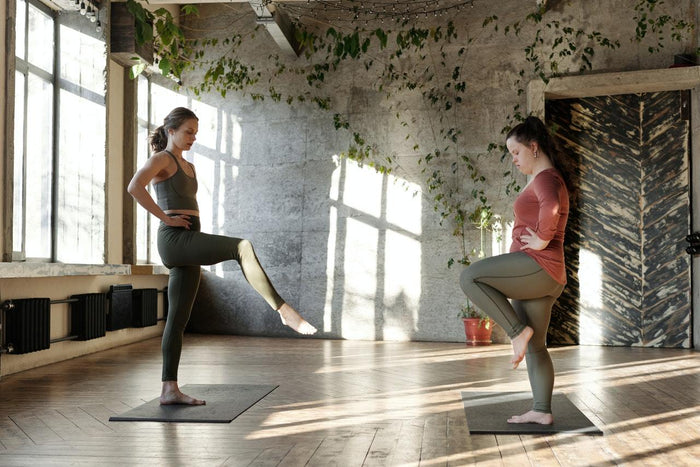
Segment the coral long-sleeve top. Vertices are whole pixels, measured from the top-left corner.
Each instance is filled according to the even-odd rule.
[[[562,284],[566,284],[566,274],[563,249],[566,225],[569,212],[569,194],[561,174],[555,168],[541,170],[517,198],[514,204],[514,211],[515,217],[512,238],[511,252],[522,251],[532,257],[553,279]],[[522,250],[523,244],[520,240],[521,235],[528,234],[527,227],[533,230],[541,240],[549,241],[548,245],[542,250],[527,249]]]

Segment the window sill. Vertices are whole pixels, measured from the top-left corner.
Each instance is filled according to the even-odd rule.
[[[96,276],[131,275],[168,275],[168,270],[164,266],[154,265],[139,265],[117,264],[93,265],[76,264],[48,263],[14,262],[12,263],[0,263],[0,278],[4,279],[9,278],[28,278],[51,277],[76,276]]]

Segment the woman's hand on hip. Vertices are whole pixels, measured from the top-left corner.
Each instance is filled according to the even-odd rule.
[[[169,226],[174,227],[182,227],[189,230],[191,223],[189,220],[190,216],[183,214],[173,216],[168,216],[164,223]]]
[[[549,242],[538,237],[535,231],[528,227],[526,229],[528,233],[520,236],[520,241],[523,245],[520,250],[532,249],[533,250],[542,250],[548,246]]]

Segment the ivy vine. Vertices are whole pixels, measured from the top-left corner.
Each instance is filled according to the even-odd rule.
[[[473,154],[464,150],[465,138],[460,128],[457,110],[467,99],[468,87],[464,72],[473,38],[461,39],[453,22],[425,29],[404,21],[395,23],[396,29],[354,27],[346,31],[331,27],[320,32],[295,23],[296,38],[305,52],[293,65],[272,54],[273,71],[265,74],[237,53],[250,36],[235,34],[222,40],[213,38],[189,41],[167,10],[146,11],[136,0],[127,0],[129,11],[135,16],[138,41],[153,41],[161,73],[179,78],[188,70],[204,70],[202,81],[189,87],[198,95],[217,92],[225,97],[229,91],[246,94],[253,100],[269,100],[289,104],[309,102],[328,113],[336,130],[351,133],[351,143],[343,156],[360,164],[365,164],[384,174],[401,172],[405,179],[410,177],[397,156],[381,146],[348,112],[335,111],[333,96],[325,91],[329,76],[351,66],[360,65],[370,79],[369,86],[392,103],[390,108],[400,127],[407,128],[405,138],[418,160],[424,179],[415,181],[428,189],[426,193],[440,220],[460,242],[460,257],[448,259],[448,266],[458,263],[469,264],[474,256],[483,256],[483,233],[493,227],[494,212],[487,194],[494,184],[479,169],[479,160],[507,159],[508,153],[502,141],[488,143],[481,153]],[[536,9],[517,21],[505,23],[493,14],[482,21],[482,32],[489,30],[516,38],[524,44],[522,50],[525,67],[518,72],[514,85],[516,102],[501,133],[506,134],[512,126],[525,118],[520,102],[528,82],[534,78],[547,82],[578,63],[578,72],[592,71],[596,50],[620,48],[620,43],[597,31],[574,27],[552,16],[544,1]],[[636,28],[632,41],[650,41],[649,53],[659,52],[669,36],[674,41],[683,41],[693,32],[694,24],[658,12],[664,0],[637,0],[633,11]],[[430,139],[410,133],[413,123],[397,97],[405,92],[420,93],[426,112],[431,115]],[[280,89],[285,81],[294,76],[303,76],[307,87],[287,95]],[[505,194],[520,191],[517,174],[504,168]],[[470,249],[468,240],[474,228],[480,230],[481,244]],[[196,7],[188,5],[181,9],[182,16],[199,14]],[[408,68],[401,65],[407,58],[414,66]]]

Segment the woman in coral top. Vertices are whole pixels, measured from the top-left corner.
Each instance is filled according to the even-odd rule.
[[[514,203],[514,225],[510,253],[483,259],[470,265],[461,275],[461,287],[467,296],[505,330],[512,342],[514,355],[511,361],[514,370],[525,357],[533,398],[533,409],[524,414],[511,417],[508,423],[529,423],[552,424],[551,402],[554,380],[554,370],[546,345],[546,337],[553,305],[563,290],[566,280],[563,245],[569,209],[569,191],[558,162],[559,153],[553,140],[541,120],[535,117],[528,117],[524,122],[514,127],[507,136],[506,144],[516,166],[524,174],[530,176],[530,181]]]

